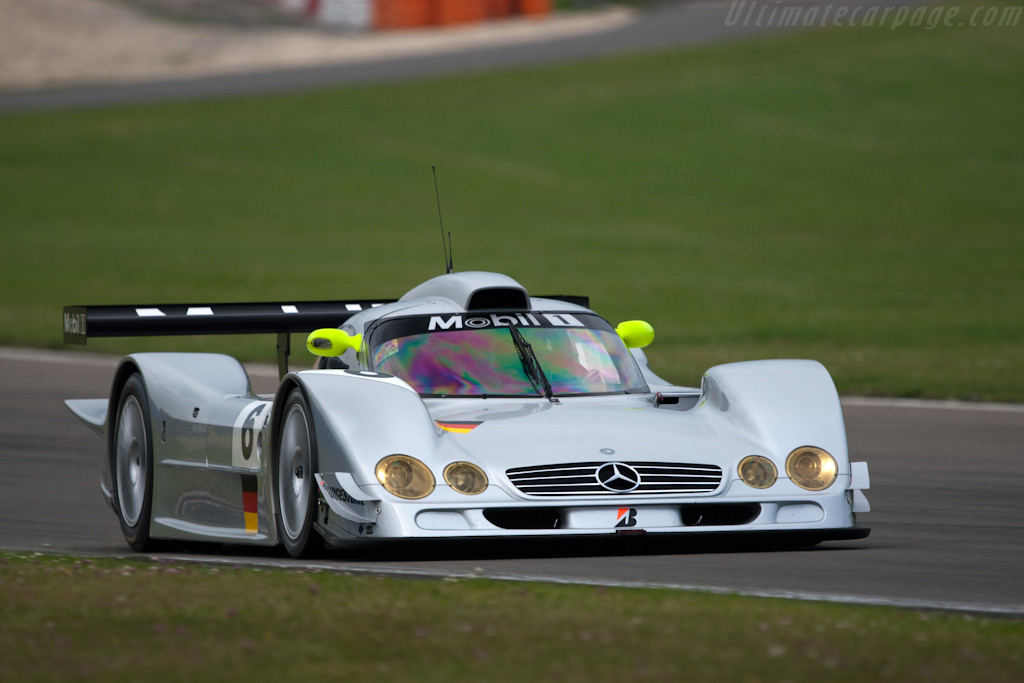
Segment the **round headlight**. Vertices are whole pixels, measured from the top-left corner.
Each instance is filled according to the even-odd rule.
[[[738,473],[742,481],[753,488],[764,489],[771,487],[777,481],[777,469],[771,461],[764,457],[755,455],[744,458],[739,464]]]
[[[478,466],[467,462],[456,462],[448,465],[444,471],[444,478],[451,488],[462,494],[475,495],[484,491],[488,484],[487,476]]]
[[[821,491],[832,485],[836,478],[838,469],[836,461],[829,453],[822,449],[814,447],[801,447],[790,453],[786,462],[786,473],[792,481],[802,488],[813,491]]]
[[[392,455],[382,459],[376,466],[375,474],[378,480],[388,492],[396,496],[407,499],[418,499],[426,497],[435,489],[435,478],[427,466],[417,459],[404,455]]]

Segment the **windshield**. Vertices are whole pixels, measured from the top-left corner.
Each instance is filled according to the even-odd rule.
[[[606,321],[593,314],[524,313],[520,314],[418,316],[383,321],[371,331],[369,349],[374,370],[400,377],[422,395],[456,397],[543,396],[539,378],[530,376],[529,363],[524,361],[510,327],[515,327],[532,350],[555,396],[641,392],[648,390],[636,363],[616,333]]]

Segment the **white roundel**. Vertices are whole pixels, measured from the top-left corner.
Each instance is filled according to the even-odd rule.
[[[232,466],[239,468],[257,470],[261,468],[262,462],[262,430],[270,415],[270,401],[253,401],[246,405],[236,418],[233,428],[232,439]]]

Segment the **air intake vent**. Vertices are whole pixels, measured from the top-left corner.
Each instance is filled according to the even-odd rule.
[[[559,529],[561,515],[558,509],[542,508],[495,508],[483,510],[484,517],[495,526],[505,529]]]
[[[474,291],[466,307],[468,311],[479,310],[505,309],[528,310],[530,306],[529,298],[524,290],[511,288],[491,288]]]

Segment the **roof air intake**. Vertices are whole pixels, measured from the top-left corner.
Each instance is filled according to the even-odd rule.
[[[497,309],[510,309],[527,310],[531,307],[528,295],[522,289],[508,288],[489,288],[475,291],[470,298],[466,307],[467,311]]]

